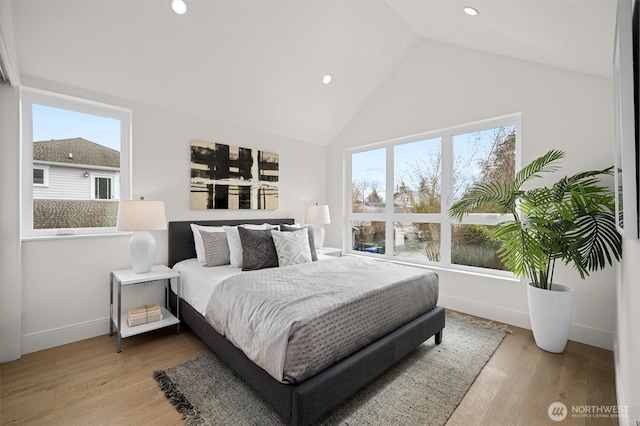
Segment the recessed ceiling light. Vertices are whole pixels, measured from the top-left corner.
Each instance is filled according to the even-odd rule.
[[[325,84],[329,84],[332,80],[332,76],[329,74],[327,74],[323,76],[322,81]]]
[[[463,8],[463,9],[465,13],[471,16],[477,16],[479,13],[479,11],[473,7],[467,6]]]
[[[173,11],[177,14],[181,15],[185,13],[187,9],[187,8],[186,4],[184,0],[171,0],[171,7]]]

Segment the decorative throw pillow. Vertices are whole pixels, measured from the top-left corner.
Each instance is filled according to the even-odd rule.
[[[202,238],[201,232],[213,233],[211,232],[223,233],[224,231],[223,227],[204,226],[191,223],[190,226],[192,230],[194,238],[195,248],[197,258],[200,263],[206,263],[206,256]]]
[[[242,255],[243,262],[242,271],[255,270],[273,267],[278,267],[278,258],[275,246],[271,234],[272,230],[253,230],[242,227],[238,227],[238,231],[242,246],[243,256]]]
[[[256,230],[266,230],[266,224],[257,225],[253,224],[244,224],[239,226],[224,226],[222,227],[227,236],[227,239],[230,251],[230,263],[232,267],[243,268],[243,249],[238,230],[239,227]]]
[[[272,230],[271,233],[276,250],[279,264],[280,267],[297,264],[312,262],[311,254],[307,232],[283,232]]]
[[[210,232],[200,231],[206,257],[205,267],[210,267],[230,264],[230,253],[227,241],[227,237],[225,232]]]
[[[304,230],[306,229],[308,232],[308,238],[310,250],[312,261],[318,261],[315,245],[313,231],[312,227],[304,227],[289,225],[281,225],[281,231],[288,232],[292,232]]]

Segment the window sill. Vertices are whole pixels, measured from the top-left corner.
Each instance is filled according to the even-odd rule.
[[[52,240],[86,239],[89,238],[96,238],[117,237],[130,236],[133,232],[104,232],[102,233],[82,234],[60,235],[49,235],[27,236],[22,236],[21,239],[22,242]]]
[[[363,255],[353,252],[349,252],[342,255],[349,256],[354,256],[367,258],[385,262],[389,262],[404,265],[430,270],[469,275],[477,277],[488,278],[517,283],[521,283],[521,278],[511,275],[511,276],[499,274],[493,274],[486,272],[453,268],[449,268],[441,266],[424,264],[425,263],[416,263],[400,260]]]

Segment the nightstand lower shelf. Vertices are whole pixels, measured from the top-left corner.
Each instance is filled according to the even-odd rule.
[[[176,333],[180,335],[180,306],[179,302],[181,296],[180,273],[171,269],[164,265],[154,265],[150,272],[142,273],[136,273],[131,269],[116,270],[111,272],[110,277],[110,336],[117,332],[117,353],[121,352],[121,340],[124,338],[144,333],[150,331],[174,325],[176,325]],[[132,327],[128,326],[126,321],[127,313],[122,314],[122,288],[124,287],[146,283],[152,283],[164,280],[165,292],[165,296],[164,307],[161,306],[163,318],[162,320],[136,326]],[[172,278],[176,280],[177,300],[175,317],[168,309],[169,289]],[[116,310],[114,310],[114,286],[117,286],[117,300],[115,304]]]
[[[164,307],[161,308],[163,319],[161,320],[135,326],[131,327],[127,326],[127,314],[125,313],[121,315],[121,321],[122,329],[120,333],[121,337],[125,338],[162,328],[178,324],[180,321]],[[114,328],[117,329],[117,323],[114,322]]]

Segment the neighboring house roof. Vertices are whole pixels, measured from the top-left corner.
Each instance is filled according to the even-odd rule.
[[[115,150],[81,138],[68,139],[44,141],[38,141],[33,143],[33,160],[60,163],[83,165],[87,165],[120,168],[120,152]]]

